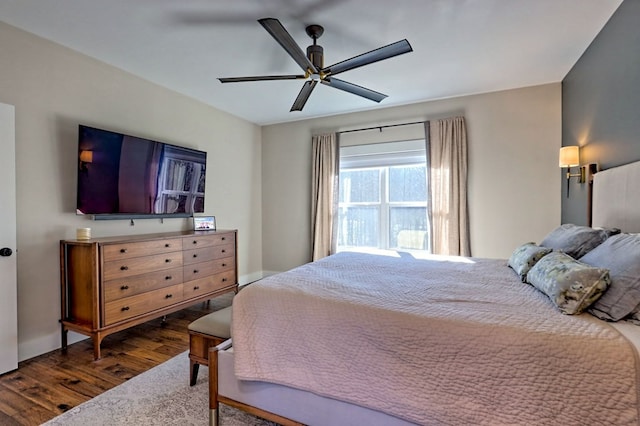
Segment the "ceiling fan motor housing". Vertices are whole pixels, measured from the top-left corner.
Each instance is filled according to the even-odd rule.
[[[323,68],[323,47],[319,45],[315,44],[307,47],[307,56],[314,66],[319,70]]]

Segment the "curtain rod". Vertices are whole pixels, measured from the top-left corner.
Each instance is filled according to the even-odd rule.
[[[387,128],[403,126],[420,124],[424,124],[425,121],[415,121],[417,122],[413,122],[397,124],[390,125],[376,126],[365,128],[355,129],[336,132],[338,134],[365,131],[378,129],[381,133],[383,128]]]

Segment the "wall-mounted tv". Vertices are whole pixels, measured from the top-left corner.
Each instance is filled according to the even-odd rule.
[[[94,215],[94,219],[136,218],[145,217],[187,217],[204,212],[206,162],[206,152],[82,125],[79,125],[78,150],[77,214]]]

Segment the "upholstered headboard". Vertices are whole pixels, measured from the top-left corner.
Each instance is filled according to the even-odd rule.
[[[596,173],[593,178],[592,215],[592,227],[614,227],[619,228],[624,232],[640,232],[640,161],[609,169]]]

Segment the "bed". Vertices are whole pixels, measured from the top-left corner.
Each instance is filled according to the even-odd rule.
[[[210,355],[210,396],[211,424],[218,425],[218,403],[230,404],[282,424],[339,425],[478,424],[540,425],[557,424],[639,424],[640,327],[626,320],[640,321],[640,262],[620,260],[639,239],[640,219],[635,220],[640,200],[629,184],[640,172],[640,162],[598,173],[594,176],[593,228],[562,226],[552,232],[539,244],[522,244],[508,260],[446,257],[390,252],[372,254],[342,253],[269,277],[242,290],[233,301],[232,339],[213,349]]]

